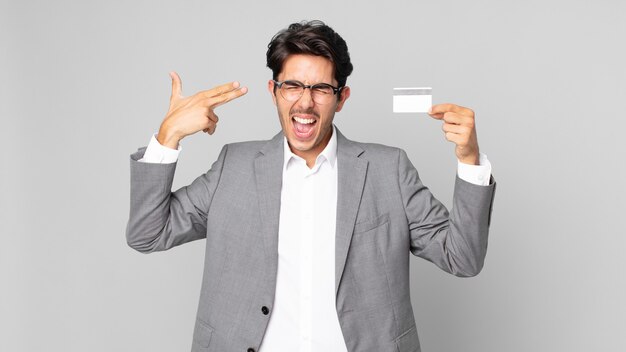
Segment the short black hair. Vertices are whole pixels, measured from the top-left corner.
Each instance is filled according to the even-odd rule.
[[[351,63],[347,45],[344,39],[330,27],[323,22],[318,20],[304,21],[292,24],[287,28],[280,31],[274,36],[268,45],[267,56],[267,66],[273,71],[273,78],[275,81],[282,70],[283,64],[289,55],[298,54],[306,54],[325,57],[334,64],[334,75],[339,87],[345,86],[348,76],[353,72],[353,66]]]

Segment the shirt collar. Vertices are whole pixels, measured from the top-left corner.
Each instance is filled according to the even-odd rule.
[[[336,163],[337,155],[337,132],[335,127],[333,123],[332,135],[327,145],[324,149],[318,156],[316,160],[315,165],[319,165],[325,160],[327,160],[332,168],[334,168]],[[291,160],[300,160],[304,161],[304,159],[294,154],[291,150],[288,144],[286,137],[282,137],[284,138],[284,159],[283,170],[286,170]]]

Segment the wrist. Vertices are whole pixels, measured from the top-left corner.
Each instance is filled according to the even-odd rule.
[[[163,126],[160,127],[157,137],[157,141],[163,146],[173,149],[178,149],[179,143],[182,138],[178,136],[178,135],[167,128]]]
[[[480,160],[478,152],[476,155],[473,155],[461,158],[457,158],[460,163],[471,165],[480,165]]]

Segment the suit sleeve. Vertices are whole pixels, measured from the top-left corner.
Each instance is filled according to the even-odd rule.
[[[452,208],[450,212],[431,193],[422,183],[416,170],[409,160],[405,152],[400,149],[399,156],[399,177],[400,189],[408,221],[410,236],[410,250],[415,255],[430,261],[446,272],[463,277],[475,276],[481,271],[486,254],[491,213],[495,188],[495,183],[492,177],[489,185],[485,186],[474,185],[456,177]]]
[[[185,243],[206,237],[206,226],[207,216],[212,198],[219,182],[222,169],[227,150],[225,145],[218,158],[208,172],[198,177],[189,185],[172,192],[171,188],[177,163],[163,164],[158,164],[139,162],[145,152],[145,148],[141,148],[135,153],[130,156],[131,185],[130,190],[130,209],[129,218],[126,230],[126,237],[128,245],[140,252],[147,253],[166,250]]]

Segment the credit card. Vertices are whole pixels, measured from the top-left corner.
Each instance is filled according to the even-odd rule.
[[[414,87],[412,88],[393,88],[393,113],[427,113],[432,105],[432,87]]]

